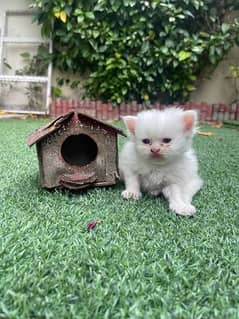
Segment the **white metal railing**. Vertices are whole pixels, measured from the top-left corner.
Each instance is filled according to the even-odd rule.
[[[47,72],[47,76],[23,75],[5,75],[3,71],[4,67],[4,45],[9,44],[32,44],[37,45],[46,43],[48,46],[50,55],[52,52],[52,41],[48,39],[39,38],[31,37],[11,37],[7,36],[7,19],[11,16],[25,16],[32,15],[34,11],[26,10],[9,10],[5,12],[3,18],[3,25],[1,29],[0,38],[0,82],[15,82],[13,83],[20,82],[45,83],[46,85],[45,107],[45,111],[25,110],[19,112],[29,113],[42,114],[49,113],[49,108],[51,100],[51,85],[52,69],[52,65],[53,64],[49,63]],[[9,111],[14,111],[13,109]]]

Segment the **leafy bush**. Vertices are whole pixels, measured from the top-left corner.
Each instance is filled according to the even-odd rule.
[[[214,64],[219,62],[234,43],[239,44],[239,22],[235,20],[231,22],[225,22],[225,13],[239,8],[238,1],[231,0],[137,0],[34,0],[31,6],[38,10],[34,18],[42,27],[43,34],[47,36],[52,35],[54,43],[54,52],[53,57],[54,65],[62,71],[71,71],[83,74],[87,72],[88,76],[85,82],[86,96],[97,98],[118,103],[135,100],[139,102],[148,100],[153,101],[159,99],[167,102],[178,100],[185,100],[193,89],[196,77],[203,67],[209,63]]]

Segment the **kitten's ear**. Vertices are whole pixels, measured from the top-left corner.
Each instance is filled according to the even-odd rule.
[[[183,124],[184,132],[190,132],[194,133],[196,125],[197,125],[197,112],[194,110],[190,110],[188,111],[184,111],[183,114]]]
[[[135,130],[137,118],[136,116],[123,116],[122,118],[124,122],[130,133],[134,135],[135,134]]]

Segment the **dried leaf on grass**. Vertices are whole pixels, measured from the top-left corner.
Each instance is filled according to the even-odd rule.
[[[205,136],[209,137],[214,135],[214,133],[212,132],[203,132],[199,131],[198,134],[198,135]]]
[[[102,222],[98,220],[97,221],[93,221],[88,224],[87,227],[87,231],[91,231],[93,229],[99,224]]]
[[[221,128],[223,125],[223,123],[213,123],[210,125],[214,128]]]

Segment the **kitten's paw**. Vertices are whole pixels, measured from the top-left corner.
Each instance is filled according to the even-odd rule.
[[[125,190],[121,193],[121,196],[125,199],[132,199],[139,200],[137,199],[141,198],[142,194],[140,192],[136,192]]]
[[[192,216],[194,213],[195,215],[196,209],[193,205],[189,204],[179,204],[181,205],[170,204],[170,209],[172,209],[176,214],[184,216]]]

